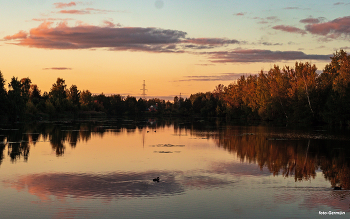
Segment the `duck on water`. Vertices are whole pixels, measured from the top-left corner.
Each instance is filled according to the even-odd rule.
[[[155,182],[159,182],[160,178],[159,180],[159,177],[155,178],[152,180]]]
[[[342,190],[342,186],[336,186],[335,185],[334,190]]]

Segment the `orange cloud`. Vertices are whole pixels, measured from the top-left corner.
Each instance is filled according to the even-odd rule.
[[[62,67],[53,67],[49,68],[43,68],[43,70],[72,70],[72,68]]]
[[[90,14],[90,11],[82,10],[61,10],[57,13],[70,14]]]
[[[27,37],[27,33],[24,31],[19,31],[18,33],[13,35],[9,35],[3,38],[6,40],[22,39],[28,38]]]
[[[78,5],[76,4],[81,2],[73,2],[67,3],[57,2],[59,3],[54,3],[55,7],[58,8],[63,8],[75,6]]]

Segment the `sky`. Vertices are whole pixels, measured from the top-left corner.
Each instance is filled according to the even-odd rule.
[[[40,90],[48,92],[59,76],[64,79],[68,88],[74,84],[81,90],[88,90],[95,94],[117,94],[141,97],[143,84],[145,79],[147,98],[158,97],[164,99],[172,99],[176,96],[187,97],[195,93],[213,91],[218,84],[228,85],[242,75],[258,74],[261,70],[267,71],[275,65],[293,67],[296,62],[308,62],[316,65],[320,73],[330,61],[330,57],[338,50],[350,50],[350,1],[305,0],[301,1],[251,0],[240,1],[232,0],[106,0],[95,1],[0,0],[0,70],[8,84],[13,76],[20,78],[29,77],[33,84],[37,84]]]

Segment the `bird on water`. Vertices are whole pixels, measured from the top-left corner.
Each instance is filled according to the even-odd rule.
[[[341,190],[342,188],[342,186],[336,186],[335,185],[334,190]]]
[[[159,182],[159,177],[155,178],[152,180],[155,182]]]

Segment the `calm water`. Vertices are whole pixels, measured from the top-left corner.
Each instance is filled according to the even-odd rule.
[[[310,218],[321,217],[318,211],[341,213],[337,217],[348,218],[350,214],[350,152],[349,131],[335,131],[317,128],[303,130],[260,126],[232,126],[206,122],[186,123],[149,120],[140,122],[130,121],[107,121],[79,123],[54,123],[0,128],[0,218],[264,218]],[[343,189],[337,192],[331,188],[341,185]],[[152,181],[157,177],[161,177],[159,182]]]

